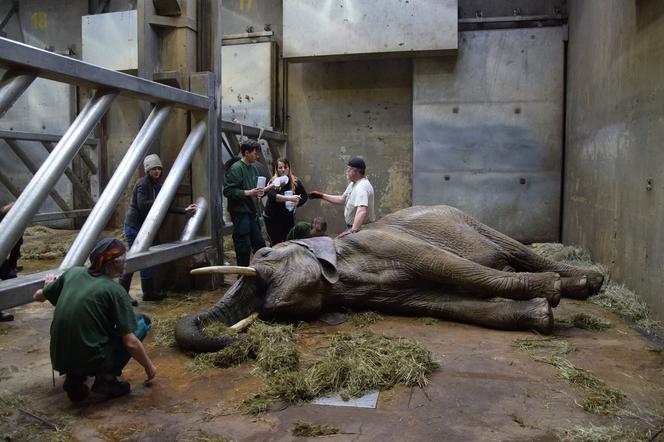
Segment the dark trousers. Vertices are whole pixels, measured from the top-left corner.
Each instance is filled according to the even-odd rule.
[[[17,242],[10,253],[9,257],[0,265],[0,278],[2,280],[15,278],[16,276],[15,270],[16,270],[18,260],[20,257],[20,248],[23,242],[23,236]]]
[[[138,232],[139,231],[128,225],[124,224],[124,231],[125,235],[128,244],[128,248],[131,248],[137,236]],[[147,268],[140,270],[141,279],[148,279],[153,277],[154,273],[152,268]]]
[[[232,234],[236,256],[236,261],[238,266],[248,266],[250,262],[251,252],[255,252],[266,245],[262,236],[259,220],[256,214],[250,213],[231,213],[231,217],[233,224],[233,234]]]
[[[111,360],[103,363],[103,367],[99,367],[98,372],[90,372],[84,373],[73,370],[64,374],[71,375],[75,377],[79,377],[83,380],[88,376],[95,376],[103,374],[111,374],[115,376],[120,376],[124,368],[131,358],[129,353],[124,345],[122,341],[122,337],[117,335],[111,335],[109,342],[112,349]],[[151,328],[151,319],[146,315],[140,313],[135,315],[137,323],[137,327],[134,333],[139,340],[143,341],[147,335]]]
[[[289,216],[281,217],[265,217],[265,226],[272,245],[273,246],[281,242],[285,241],[288,234],[295,224],[293,214],[289,212]]]

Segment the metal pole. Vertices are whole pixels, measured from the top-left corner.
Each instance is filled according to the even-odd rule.
[[[15,198],[18,198],[21,192],[11,180],[9,177],[4,174],[4,171],[0,170],[0,181]]]
[[[85,204],[89,207],[94,206],[94,201],[88,190],[78,177],[74,174],[70,167],[67,167],[64,172],[74,188],[80,193],[81,197],[85,200]],[[50,154],[53,150],[53,143],[43,141],[41,143],[46,150]],[[7,140],[8,144],[10,142]]]
[[[12,208],[0,223],[0,259],[4,259],[9,253],[53,187],[95,126],[110,106],[117,93],[110,91],[97,91],[62,137],[52,153],[31,180],[21,194]]]
[[[83,264],[93,247],[98,236],[103,230],[116,207],[118,201],[128,184],[134,172],[142,160],[152,143],[158,136],[172,108],[171,105],[160,104],[155,107],[135,138],[100,197],[61,264],[60,269],[65,270],[71,267]]]
[[[17,144],[14,140],[7,139],[5,141],[15,154],[24,164],[30,172],[34,175],[36,175],[39,169],[39,167]],[[52,188],[53,189],[49,189],[49,194],[55,203],[59,206],[62,211],[67,211],[71,210],[70,208],[64,199],[56,189]]]
[[[35,80],[36,76],[32,74],[20,73],[8,71],[0,82],[0,119],[20,96],[30,85]]]
[[[194,239],[201,226],[205,220],[205,218],[208,208],[208,204],[206,198],[200,197],[196,199],[197,210],[193,217],[190,218],[185,226],[179,241],[189,241]]]
[[[201,122],[194,127],[187,138],[167,177],[148,214],[129,252],[130,256],[137,253],[146,251],[151,245],[173,199],[180,183],[193,158],[193,155],[205,136],[206,130],[206,122]]]

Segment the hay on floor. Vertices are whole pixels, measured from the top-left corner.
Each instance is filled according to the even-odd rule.
[[[363,312],[352,312],[349,316],[349,322],[353,327],[358,328],[365,328],[370,326],[375,323],[383,320],[384,318],[379,314],[375,312],[371,311],[367,311]]]
[[[585,427],[579,427],[558,431],[558,435],[562,441],[567,442],[639,442],[648,440],[652,440],[649,434],[643,434],[636,429],[628,432],[619,425],[607,426],[591,426]]]
[[[340,433],[339,429],[333,426],[325,425],[319,425],[304,421],[298,421],[290,430],[293,435],[299,437],[314,437],[334,435]]]
[[[612,328],[614,324],[586,313],[579,313],[569,317],[556,319],[556,323],[564,324],[567,325],[586,330],[597,331],[603,331]]]
[[[535,252],[549,259],[582,268],[586,268],[600,272],[604,277],[604,284],[599,294],[591,297],[589,301],[601,306],[635,323],[637,327],[648,333],[664,331],[664,323],[651,319],[651,313],[647,304],[632,291],[622,285],[611,281],[608,269],[604,266],[592,262],[589,251],[578,247],[568,246],[557,243],[540,243],[531,245]]]
[[[581,388],[586,392],[588,396],[581,405],[584,410],[596,414],[606,414],[618,412],[625,398],[625,394],[618,390],[608,387],[604,382],[588,371],[575,366],[569,361],[559,356],[551,356],[541,360],[556,367],[560,370],[560,376],[571,384]]]

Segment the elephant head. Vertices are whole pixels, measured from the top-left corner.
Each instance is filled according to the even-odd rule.
[[[176,326],[176,340],[180,348],[187,351],[206,352],[218,351],[233,341],[228,338],[213,338],[204,334],[201,329],[211,323],[222,322],[230,326],[255,313],[264,319],[305,319],[315,317],[320,313],[323,305],[323,295],[328,285],[337,281],[336,256],[334,241],[326,237],[321,237],[282,243],[273,248],[265,247],[256,252],[251,267],[209,267],[192,270],[192,274],[216,273],[237,273],[242,275],[220,300],[208,310],[188,315],[179,320]]]

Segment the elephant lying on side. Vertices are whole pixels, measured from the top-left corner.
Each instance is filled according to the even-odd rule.
[[[225,338],[210,338],[201,332],[201,327],[220,320],[230,326],[257,311],[263,319],[297,320],[316,318],[321,312],[343,306],[355,310],[369,310],[398,315],[428,316],[506,330],[535,330],[541,333],[551,333],[554,323],[552,311],[562,296],[584,299],[598,292],[604,279],[598,272],[579,269],[543,258],[524,245],[494,230],[459,210],[448,206],[418,206],[398,211],[364,227],[360,232],[338,239],[323,237],[292,241],[261,249],[255,254],[251,268],[239,268],[242,275],[219,302],[206,311],[189,315],[181,319],[176,326],[176,339],[181,349],[202,352],[217,351],[229,343]],[[210,267],[193,272],[225,272],[223,267]]]

